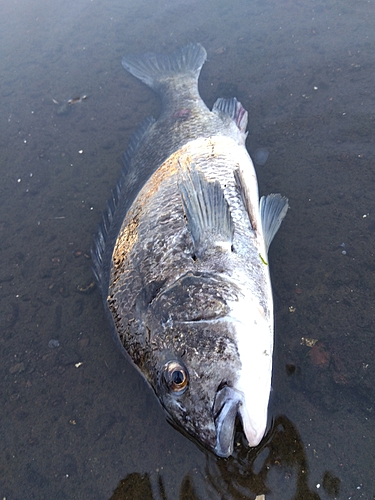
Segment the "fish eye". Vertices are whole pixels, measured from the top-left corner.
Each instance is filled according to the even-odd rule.
[[[176,394],[179,395],[183,393],[186,389],[188,384],[188,374],[187,370],[180,362],[174,361],[169,361],[164,367],[164,377],[167,387]]]

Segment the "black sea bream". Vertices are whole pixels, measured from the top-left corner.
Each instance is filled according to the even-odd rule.
[[[199,44],[190,44],[169,55],[150,54],[124,57],[122,63],[125,69],[156,91],[162,99],[162,110],[159,119],[146,118],[134,135],[124,156],[124,171],[110,202],[93,249],[94,269],[107,311],[121,344],[153,388],[161,403],[176,424],[222,458],[232,454],[236,417],[240,417],[249,446],[257,446],[266,432],[268,403],[271,385],[273,342],[273,304],[268,262],[268,248],[288,209],[288,200],[275,193],[259,199],[257,181],[253,164],[245,148],[247,113],[236,99],[218,99],[210,112],[200,97],[197,84],[200,71],[206,59],[206,50]]]

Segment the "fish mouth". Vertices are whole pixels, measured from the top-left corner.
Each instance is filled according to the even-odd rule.
[[[214,413],[214,419],[216,431],[216,445],[214,449],[215,454],[220,457],[227,458],[232,454],[233,450],[235,427],[236,418],[243,403],[244,397],[243,393],[228,386],[225,386],[218,391],[216,395],[213,409]]]

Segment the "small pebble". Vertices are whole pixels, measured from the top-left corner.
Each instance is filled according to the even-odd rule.
[[[48,343],[48,347],[52,349],[59,347],[60,345],[59,341],[56,339],[51,339]]]
[[[80,348],[86,348],[89,344],[89,340],[91,339],[87,338],[83,338],[78,341],[78,344]]]
[[[25,369],[24,363],[21,362],[14,365],[9,369],[9,371],[11,374],[20,373],[24,371]]]

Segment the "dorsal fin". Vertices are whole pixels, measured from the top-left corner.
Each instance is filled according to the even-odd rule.
[[[150,116],[145,118],[139,126],[133,133],[130,139],[128,147],[123,156],[123,167],[118,181],[115,188],[112,190],[110,199],[107,202],[107,207],[102,216],[102,220],[99,226],[98,231],[94,238],[94,243],[91,249],[91,255],[93,266],[93,270],[100,288],[103,283],[102,277],[103,259],[109,232],[112,226],[114,217],[121,193],[121,190],[126,181],[127,176],[131,168],[132,157],[133,158],[150,129],[155,122],[154,117]]]
[[[264,237],[267,251],[285,216],[289,207],[288,203],[288,199],[278,194],[270,194],[266,196],[263,196],[260,200],[260,206],[259,206],[262,223]]]
[[[193,240],[196,256],[201,258],[207,249],[212,248],[223,251],[231,251],[234,227],[228,203],[225,198],[224,193],[218,181],[209,182],[201,171],[197,170],[196,165],[186,158],[179,160],[180,170],[179,188],[186,217],[189,230]]]
[[[152,126],[156,121],[153,116],[149,116],[144,119],[138,127],[132,134],[130,138],[128,146],[123,155],[123,168],[121,174],[120,182],[123,177],[125,177],[129,170],[132,159],[137,151],[138,151],[143,140],[148,134]]]

